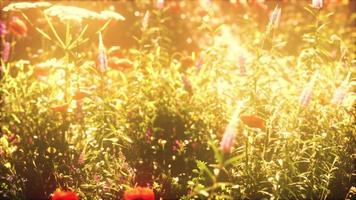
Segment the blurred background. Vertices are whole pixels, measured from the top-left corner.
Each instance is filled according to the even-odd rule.
[[[277,5],[282,8],[283,12],[282,18],[291,19],[287,21],[281,19],[281,24],[280,33],[289,32],[288,36],[293,39],[288,42],[283,49],[287,53],[295,53],[299,51],[300,46],[298,45],[307,29],[300,29],[301,22],[306,22],[309,20],[302,20],[306,17],[310,17],[304,7],[310,4],[310,0],[201,0],[166,0],[164,4],[164,14],[167,19],[164,23],[168,30],[175,29],[168,33],[175,50],[179,52],[185,52],[188,54],[195,52],[207,45],[205,39],[196,29],[205,23],[217,27],[223,24],[230,26],[234,33],[235,38],[242,41],[254,36],[254,28],[263,32],[269,19],[269,15]],[[103,34],[104,43],[114,46],[119,46],[123,49],[129,49],[138,45],[135,37],[140,37],[141,31],[141,22],[146,10],[155,10],[156,0],[144,0],[136,1],[120,0],[115,1],[52,1],[56,4],[77,6],[94,11],[109,10],[115,11],[121,14],[125,17],[125,21],[112,22],[109,29],[105,30]],[[323,10],[334,12],[332,19],[335,23],[331,23],[332,29],[343,31],[342,35],[348,35],[354,38],[356,23],[355,17],[352,16],[356,9],[356,1],[352,0],[325,0]],[[11,58],[15,60],[21,59],[26,59],[30,56],[39,57],[43,49],[38,49],[41,45],[41,35],[33,28],[29,28],[27,37],[21,38],[12,53]],[[24,12],[28,17],[35,20],[34,24],[46,26],[46,22],[41,16],[41,10],[30,9]],[[20,16],[20,13],[14,12],[1,12],[1,21],[6,24],[12,16]],[[89,24],[89,33],[93,33],[100,24],[100,22],[89,20],[82,23]],[[5,0],[0,2],[1,9],[13,1]],[[97,41],[97,34],[88,35],[93,41]],[[6,38],[6,40],[11,40],[11,38]],[[83,46],[84,50],[88,46]]]

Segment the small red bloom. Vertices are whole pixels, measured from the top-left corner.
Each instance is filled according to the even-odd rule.
[[[38,78],[42,77],[47,76],[50,74],[50,68],[48,67],[35,67],[33,72],[36,77]]]
[[[201,9],[203,10],[199,10],[198,13],[198,15],[201,17],[203,17],[207,15],[208,15],[208,11]]]
[[[53,194],[51,199],[54,200],[79,200],[79,198],[77,194],[71,191],[66,191],[56,190]]]
[[[76,91],[73,97],[73,99],[78,100],[80,100],[90,95],[90,93],[86,91],[81,90],[77,90],[79,91]]]
[[[195,63],[193,59],[191,58],[193,57],[187,56],[184,57],[180,60],[182,65],[182,66],[186,68],[194,65]]]
[[[122,58],[124,57],[124,55],[120,48],[116,46],[112,47],[108,50],[109,57],[113,57]]]
[[[86,155],[85,154],[85,150],[83,150],[79,156],[78,160],[78,164],[80,165],[84,164]]]
[[[239,71],[240,75],[246,75],[246,63],[245,65],[246,61],[246,59],[243,55],[239,55],[241,56],[238,56],[238,63]]]
[[[192,85],[190,80],[189,77],[185,76],[187,75],[182,75],[182,80],[184,87],[188,92],[192,92]]]
[[[56,112],[63,112],[61,113],[67,112],[68,108],[68,104],[64,104],[60,105],[51,107],[52,110]]]
[[[155,196],[153,190],[149,188],[143,187],[137,187],[125,191],[124,196],[124,200],[154,200],[155,198]]]
[[[180,2],[178,1],[170,1],[168,5],[169,6],[169,10],[173,13],[179,13],[181,9]]]
[[[13,17],[9,23],[9,28],[10,32],[17,36],[21,37],[22,36],[26,36],[27,34],[27,27],[25,23],[19,18],[17,17]]]
[[[265,125],[265,123],[263,119],[262,119],[257,116],[253,115],[242,115],[241,117],[240,115],[240,120],[248,126],[252,128],[257,128],[264,129]]]
[[[263,2],[255,2],[256,7],[260,10],[264,11],[264,12],[268,10],[268,6]]]

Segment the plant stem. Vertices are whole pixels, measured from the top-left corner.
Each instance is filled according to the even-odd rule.
[[[249,148],[249,132],[247,132],[246,144],[244,145],[246,145],[245,150],[246,164],[246,169],[247,173],[249,171],[248,168],[249,170],[248,164],[249,166],[249,158],[248,154]]]

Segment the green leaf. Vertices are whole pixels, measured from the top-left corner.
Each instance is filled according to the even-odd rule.
[[[209,197],[209,193],[208,192],[204,190],[200,190],[199,193],[200,194],[206,197]]]
[[[16,122],[20,124],[21,122],[19,118],[14,114],[11,114],[11,115]]]
[[[109,141],[113,143],[117,143],[119,140],[116,138],[104,138],[103,141]]]
[[[126,135],[122,135],[122,137],[125,141],[129,143],[133,143],[132,139]]]
[[[81,184],[80,187],[84,189],[95,189],[97,186],[96,185],[88,184]]]
[[[209,176],[212,181],[213,181],[215,180],[215,176],[213,174],[206,165],[207,164],[203,162],[198,160],[199,161],[195,161],[197,162],[197,166],[199,169],[199,170],[204,172]]]
[[[235,156],[225,161],[224,164],[225,167],[231,165],[232,165],[240,160],[244,157],[244,154],[240,154],[242,155]]]
[[[222,163],[223,161],[223,157],[221,153],[221,152],[213,141],[209,141],[208,145],[209,143],[209,145],[212,149],[214,153],[215,159],[218,163]]]
[[[317,32],[319,32],[324,28],[325,28],[327,24],[326,23],[321,25],[317,28]]]

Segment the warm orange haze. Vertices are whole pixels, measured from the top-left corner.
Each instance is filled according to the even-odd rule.
[[[30,1],[26,2],[5,0],[0,3],[0,200],[43,200],[118,200],[205,199],[209,200],[266,199],[316,199],[325,200],[342,199],[349,200],[356,199],[356,108],[355,103],[356,73],[356,1],[348,0],[151,0],[81,1]]]

